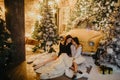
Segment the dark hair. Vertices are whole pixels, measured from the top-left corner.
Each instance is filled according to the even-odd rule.
[[[60,40],[65,38],[62,36],[59,37]]]
[[[78,39],[79,38],[76,37],[72,38],[75,42],[78,46],[80,44]]]
[[[64,46],[66,43],[67,39],[68,39],[73,37],[71,35],[67,35],[65,38]]]

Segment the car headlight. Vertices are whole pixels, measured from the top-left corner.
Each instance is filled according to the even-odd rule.
[[[94,46],[96,44],[94,42],[90,41],[89,44],[90,46]]]

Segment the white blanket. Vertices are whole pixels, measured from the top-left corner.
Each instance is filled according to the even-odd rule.
[[[73,58],[66,55],[68,54],[64,53],[62,54],[55,60],[46,64],[43,66],[42,66],[34,71],[37,73],[40,73],[40,79],[49,79],[53,78],[58,77],[64,74],[66,70],[70,69],[68,68],[72,66]],[[30,58],[32,59],[28,61],[34,62],[33,63],[34,65],[38,65],[38,64],[43,62],[51,58],[52,58],[53,55],[57,55],[54,53],[46,54],[45,52],[45,54],[41,54],[34,57],[35,58]],[[79,57],[78,62],[79,64],[83,62],[85,59],[83,58],[80,59]],[[65,75],[69,77],[67,74]],[[73,75],[70,73],[69,73],[69,74]]]

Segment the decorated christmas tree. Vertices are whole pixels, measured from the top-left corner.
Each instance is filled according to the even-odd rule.
[[[118,0],[94,0],[94,3],[98,5],[95,6],[99,9],[97,9],[97,13],[94,15],[95,17],[93,21],[94,26],[94,30],[101,30],[106,33],[107,33],[106,36],[109,37],[109,33],[111,32],[109,32],[112,26],[110,22],[111,22],[115,9],[116,5],[114,4],[117,3]]]
[[[91,27],[92,21],[98,12],[99,7],[97,3],[94,2],[96,1],[86,0],[77,0],[77,1],[74,7],[71,11],[71,13],[69,23],[71,25],[74,27],[84,28]],[[84,26],[81,26],[81,24],[84,24]]]
[[[8,30],[6,27],[6,23],[5,22],[2,18],[1,16],[2,16],[0,13],[0,72],[2,68],[2,72],[6,67],[7,69],[7,67],[10,63],[12,60],[11,56],[13,51],[13,43],[10,32]]]
[[[107,63],[116,65],[120,68],[120,6],[116,6],[115,8],[114,6],[114,11],[112,15],[113,16],[109,16],[113,19],[109,21],[109,24],[111,24],[112,27],[110,28],[109,33],[109,37],[108,35],[107,39],[103,40],[104,41],[99,44],[102,44],[102,48],[104,49],[102,54],[100,54],[100,52],[96,54],[99,54],[98,59],[96,62],[97,62],[97,66],[99,64],[103,64]],[[107,26],[109,27],[111,26]]]
[[[48,5],[43,5],[43,9],[42,7],[43,11],[40,13],[42,13],[42,17],[40,21],[36,21],[34,30],[33,34],[33,38],[39,41],[39,45],[38,43],[33,49],[33,53],[34,52],[38,49],[40,49],[38,48],[45,50],[43,51],[47,51],[48,47],[51,47],[52,45],[57,43],[58,37],[58,31],[57,27],[53,22],[53,15],[51,7]]]
[[[88,0],[77,0],[76,4],[75,5],[74,10],[72,10],[71,19],[72,21],[76,19],[78,17],[83,18],[85,18],[90,15],[88,14],[91,14],[90,9],[91,9],[90,5],[91,7],[91,2]]]
[[[120,5],[118,8],[117,6],[116,16],[114,16],[115,18],[115,20],[113,24],[114,24],[114,34],[113,32],[114,36],[114,37],[119,38],[118,40],[120,41]]]

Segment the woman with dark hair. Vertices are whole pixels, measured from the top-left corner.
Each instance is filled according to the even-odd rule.
[[[58,55],[59,57],[62,53],[66,53],[69,57],[73,56],[71,54],[71,48],[70,48],[72,44],[72,36],[71,35],[67,35],[65,38],[64,42],[60,42],[59,51]]]
[[[62,55],[62,53],[65,53],[65,56],[67,54],[67,56],[71,57],[72,55],[71,55],[71,48],[70,48],[72,44],[72,36],[71,35],[68,35],[65,37],[65,40],[63,40],[63,37],[61,37],[61,41],[59,46],[59,53],[58,53],[58,56],[55,55],[51,55],[52,57],[49,57],[50,59],[48,59],[42,62],[40,61],[40,63],[37,62],[37,65],[36,64],[34,66],[35,71],[37,69],[46,64],[53,61],[55,61],[57,58],[60,58],[58,56]],[[50,54],[47,54],[50,55]],[[64,54],[63,55],[64,55]]]
[[[77,37],[76,37],[72,38],[72,40],[71,51],[73,59],[73,63],[72,67],[69,68],[72,69],[74,71],[73,78],[76,78],[76,74],[78,73],[82,74],[83,73],[79,70],[78,69],[78,64],[80,64],[85,61],[85,57],[84,59],[81,55],[82,50],[82,46],[81,46]]]
[[[73,37],[75,38],[72,38],[72,42],[71,49],[72,57],[75,59],[76,63],[78,63],[76,60],[78,57],[81,57],[82,50],[82,46],[81,46],[77,37]]]

